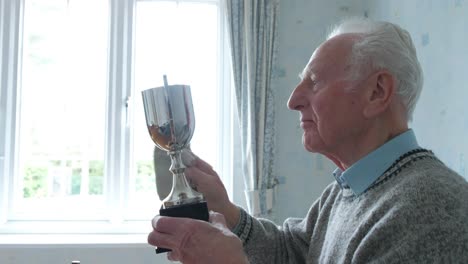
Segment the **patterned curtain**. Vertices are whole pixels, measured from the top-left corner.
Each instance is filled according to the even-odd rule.
[[[255,216],[268,217],[273,207],[274,195],[274,188],[277,182],[273,170],[275,138],[273,93],[271,84],[273,65],[277,43],[277,23],[279,7],[279,0],[226,0],[228,24],[230,38],[235,89],[236,95],[241,138],[241,148],[244,178],[249,213]]]

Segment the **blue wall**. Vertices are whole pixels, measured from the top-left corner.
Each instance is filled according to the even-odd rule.
[[[364,10],[359,1],[354,1],[350,6],[350,1],[326,0],[288,0],[281,1],[279,21],[279,47],[274,79],[273,83],[275,90],[277,145],[275,168],[282,183],[278,188],[274,215],[278,223],[282,222],[286,217],[304,217],[309,207],[333,178],[331,174],[335,166],[322,156],[305,151],[301,141],[302,135],[299,119],[299,114],[295,111],[288,110],[286,105],[289,97],[299,80],[298,75],[307,63],[313,51],[324,39],[331,25],[335,24],[344,17],[362,15]]]
[[[468,178],[468,110],[468,95],[468,2],[460,0],[448,1],[410,1],[400,0],[388,1],[364,0],[347,1],[290,0],[282,2],[279,23],[279,51],[274,83],[276,100],[277,158],[275,162],[276,170],[283,183],[279,186],[275,215],[278,223],[289,217],[303,217],[312,203],[321,193],[325,186],[334,179],[331,175],[334,165],[319,155],[307,153],[301,143],[302,130],[299,126],[299,115],[294,111],[287,110],[286,104],[289,96],[298,81],[297,75],[306,64],[313,50],[323,41],[330,26],[348,16],[366,16],[378,20],[384,20],[396,23],[409,31],[413,38],[424,73],[425,83],[421,97],[415,111],[414,122],[410,125],[415,131],[421,146],[431,149],[451,168]]]
[[[468,1],[457,0],[443,1],[403,1],[372,1],[368,0],[366,11],[371,18],[393,22],[398,24],[409,31],[412,36],[424,74],[424,85],[421,97],[415,111],[414,121],[412,125],[419,139],[420,145],[433,150],[446,164],[461,175],[468,179],[468,40]]]

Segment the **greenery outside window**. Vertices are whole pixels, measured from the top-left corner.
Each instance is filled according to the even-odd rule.
[[[0,126],[5,128],[0,134],[0,233],[143,233],[147,231],[148,220],[156,214],[160,204],[156,193],[152,155],[154,146],[146,129],[141,99],[142,90],[162,85],[162,75],[167,74],[170,83],[182,83],[191,85],[196,119],[196,127],[192,145],[194,152],[214,165],[222,175],[229,175],[232,167],[228,162],[230,154],[232,114],[227,39],[224,29],[223,4],[216,0],[187,1],[179,0],[150,1],[88,0],[15,0],[2,4],[0,19],[0,45],[2,54],[0,82]]]

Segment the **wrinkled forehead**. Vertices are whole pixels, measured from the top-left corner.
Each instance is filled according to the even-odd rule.
[[[349,69],[349,60],[351,53],[353,44],[355,39],[354,35],[346,34],[342,34],[328,40],[323,43],[314,51],[305,67],[300,75],[304,78],[313,75],[319,75],[323,77],[334,76],[340,75]]]
[[[327,68],[324,64],[327,61],[322,61],[319,57],[318,60],[316,55],[318,49],[316,49],[313,53],[309,59],[308,63],[305,66],[300,74],[300,77],[303,78],[308,77],[314,74],[317,74]]]

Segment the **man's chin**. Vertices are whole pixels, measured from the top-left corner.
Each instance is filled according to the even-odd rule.
[[[304,137],[302,142],[305,149],[309,152],[314,153],[319,153],[320,151],[320,147],[318,143],[316,142],[311,141],[313,142],[307,141]]]
[[[314,153],[318,153],[320,152],[316,149],[308,146],[305,146],[305,149],[309,152]]]

